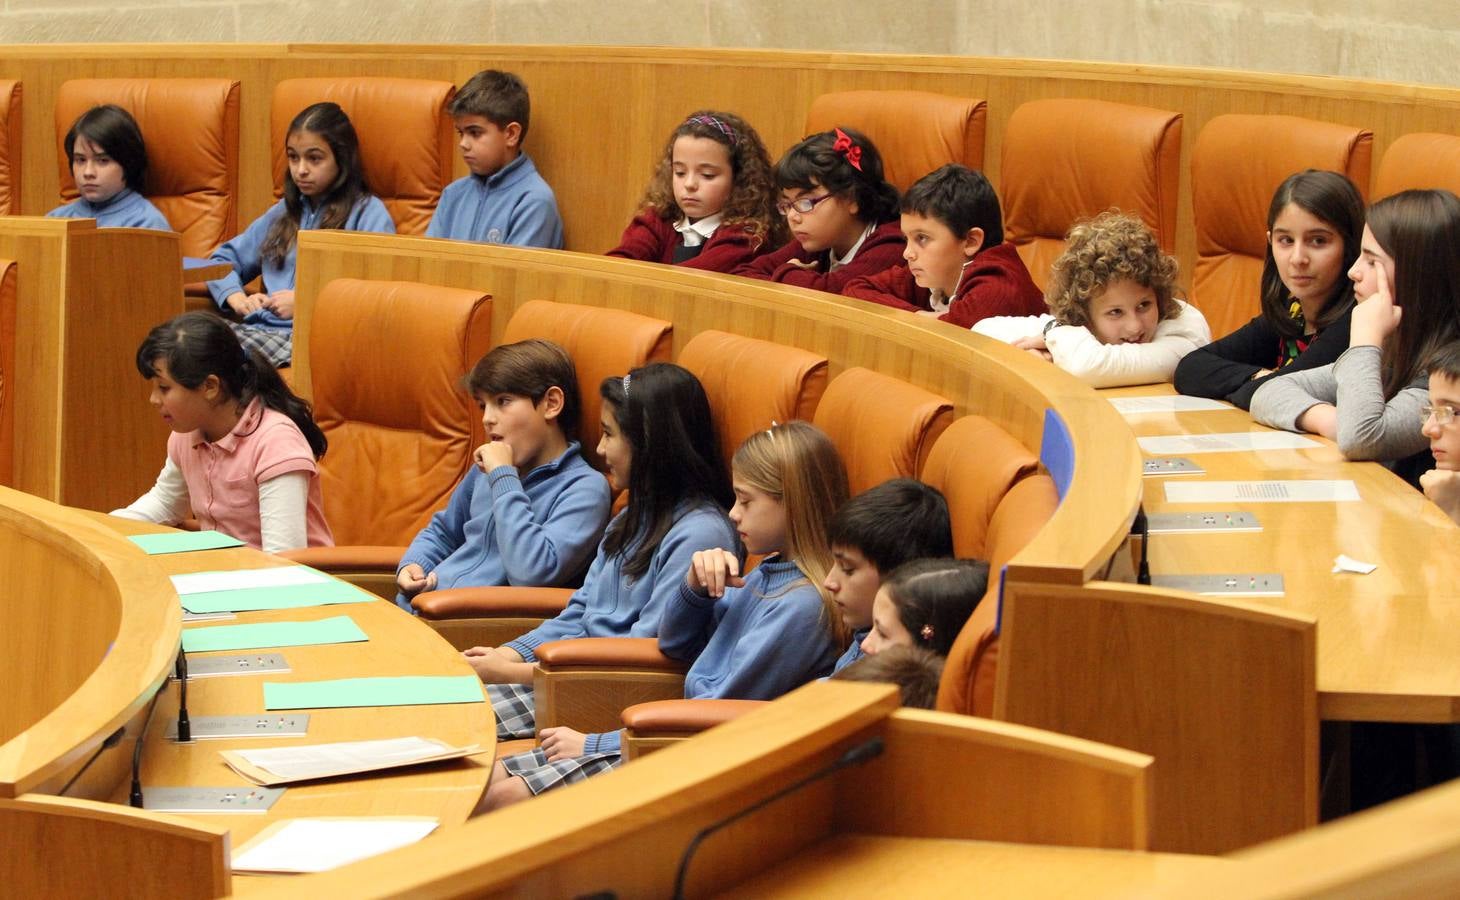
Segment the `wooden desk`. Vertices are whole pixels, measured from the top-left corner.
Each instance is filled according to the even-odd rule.
[[[1455,663],[1460,642],[1460,531],[1437,507],[1377,463],[1346,461],[1332,443],[1316,437],[1324,446],[1300,450],[1206,453],[1191,457],[1207,471],[1198,480],[1353,479],[1363,502],[1217,504],[1254,513],[1263,528],[1259,533],[1152,535],[1149,553],[1151,573],[1281,572],[1285,581],[1284,598],[1252,598],[1252,602],[1313,615],[1318,621],[1318,682],[1321,716],[1324,720],[1431,722],[1460,722],[1460,666]],[[1245,411],[1233,410],[1131,416],[1126,418],[1137,436],[1216,433],[1272,430],[1254,422]],[[1147,512],[1204,511],[1215,506],[1167,503],[1164,486],[1193,476],[1144,478],[1144,504]],[[1341,553],[1379,566],[1369,575],[1331,573],[1334,558]],[[1106,397],[1171,395],[1172,387],[1165,385],[1101,391]]]

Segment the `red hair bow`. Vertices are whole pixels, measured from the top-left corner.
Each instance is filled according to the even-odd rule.
[[[836,139],[831,149],[844,156],[847,162],[858,171],[862,171],[861,161],[862,148],[858,145],[840,128],[835,129]]]

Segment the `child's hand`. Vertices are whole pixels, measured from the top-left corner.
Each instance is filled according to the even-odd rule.
[[[722,597],[726,587],[742,587],[745,581],[740,577],[740,564],[736,555],[727,550],[717,548],[712,550],[698,551],[693,555],[691,564],[686,578],[688,586],[697,593],[714,598]]]
[[[495,648],[480,646],[463,651],[463,656],[472,667],[482,682],[489,684],[505,683],[508,679],[508,665],[511,661]]]
[[[787,261],[785,264],[803,270],[812,270],[818,267],[817,261],[803,261],[798,258],[794,258]]]
[[[278,290],[269,295],[267,304],[280,318],[293,318],[295,299],[295,292],[291,290]]]
[[[228,296],[225,301],[230,308],[241,317],[246,317],[250,314],[265,307],[268,302],[268,296],[261,293],[249,294],[239,291]]]
[[[474,459],[477,466],[485,474],[500,466],[513,466],[513,452],[510,444],[504,441],[491,441],[478,447],[474,454]]]
[[[437,584],[437,577],[434,572],[427,574],[419,564],[411,563],[401,568],[397,575],[397,585],[404,597],[410,598],[422,592],[434,590]]]
[[[541,748],[546,754],[549,762],[579,757],[584,755],[585,735],[570,728],[560,726],[544,729],[541,733]]]
[[[1374,259],[1377,277],[1377,290],[1370,297],[1355,306],[1351,320],[1351,346],[1381,346],[1386,338],[1397,328],[1402,316],[1402,309],[1394,304],[1388,275],[1381,260]]]
[[[1027,337],[1019,338],[1011,343],[1012,347],[1025,350],[1047,361],[1052,362],[1052,355],[1048,350],[1044,334],[1042,334]]]
[[[1460,472],[1436,469],[1424,473],[1420,478],[1420,485],[1426,497],[1453,519],[1460,521]]]

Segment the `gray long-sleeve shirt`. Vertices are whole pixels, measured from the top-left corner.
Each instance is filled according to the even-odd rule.
[[[1386,402],[1383,396],[1380,348],[1370,345],[1350,347],[1333,364],[1273,379],[1258,389],[1252,398],[1251,413],[1256,421],[1274,427],[1298,432],[1297,419],[1310,408],[1321,403],[1336,405],[1338,426],[1337,441],[1340,450],[1348,459],[1388,461],[1402,459],[1427,449],[1429,440],[1421,433],[1420,408],[1428,402],[1427,376],[1421,373],[1412,383]]]

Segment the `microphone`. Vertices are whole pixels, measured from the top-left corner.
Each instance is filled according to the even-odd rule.
[[[690,863],[702,842],[711,835],[780,799],[847,767],[860,765],[880,755],[884,749],[884,743],[881,737],[874,737],[849,749],[830,764],[787,786],[747,808],[711,824],[696,833],[684,851],[676,876],[673,894],[674,900],[683,900],[685,883]]]
[[[140,775],[141,757],[146,734],[154,711],[161,695],[163,686],[159,686],[149,706],[140,731],[137,737],[132,760],[129,805],[135,808],[143,808],[143,795]]]
[[[1138,534],[1141,539],[1141,546],[1137,570],[1137,584],[1151,586],[1151,576],[1148,561],[1149,523],[1142,504],[1138,509],[1132,525],[1132,534]]]
[[[179,705],[177,725],[177,742],[182,743],[191,742],[190,720],[187,709],[187,677],[186,652],[180,649],[176,664],[176,675],[179,685]]]

